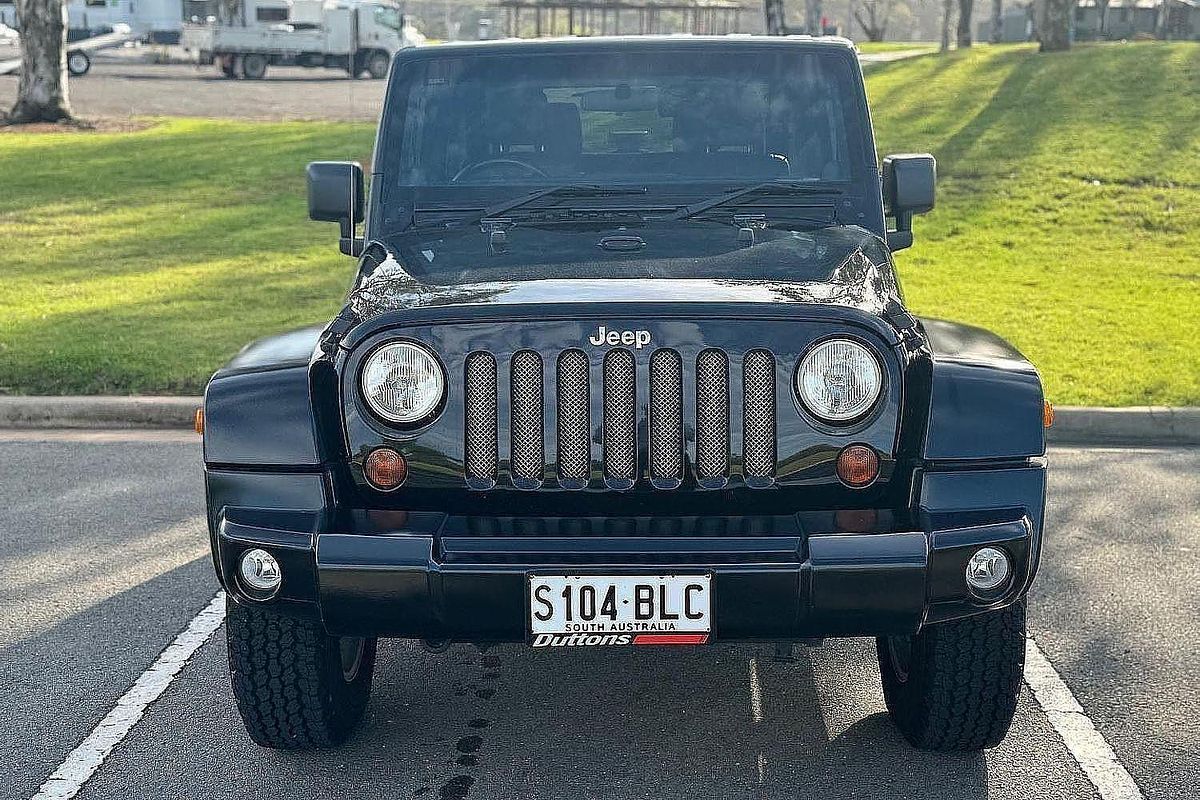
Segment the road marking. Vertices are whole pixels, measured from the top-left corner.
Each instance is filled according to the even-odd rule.
[[[1070,690],[1031,636],[1027,639],[1024,677],[1038,705],[1046,715],[1069,751],[1104,800],[1144,800],[1144,796],[1130,774],[1120,762],[1112,748],[1087,715]]]
[[[124,739],[143,716],[149,706],[162,695],[186,663],[223,623],[225,615],[225,592],[218,592],[211,602],[194,617],[187,626],[160,655],[89,734],[66,758],[41,786],[32,800],[68,800],[76,795],[91,778],[114,748]]]
[[[754,723],[761,723],[764,718],[762,702],[761,686],[759,679],[756,658],[751,658],[749,662],[749,682],[751,718]]]

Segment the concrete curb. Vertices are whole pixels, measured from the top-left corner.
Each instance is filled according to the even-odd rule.
[[[0,396],[0,428],[192,428],[194,420],[194,412],[202,403],[202,397],[150,396]],[[1200,407],[1143,407],[1113,408],[1057,407],[1054,426],[1046,432],[1049,444],[1124,445],[1200,445]]]
[[[1146,406],[1121,408],[1056,407],[1054,424],[1047,432],[1047,441],[1051,444],[1200,445],[1200,407],[1157,407]]]
[[[202,397],[150,396],[0,396],[0,427],[21,428],[193,428],[195,410],[202,404]]]

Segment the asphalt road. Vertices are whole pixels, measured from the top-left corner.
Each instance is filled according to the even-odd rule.
[[[885,716],[872,649],[866,640],[832,642],[780,663],[768,647],[732,646],[596,653],[499,647],[485,653],[463,646],[437,656],[400,642],[383,647],[367,719],[347,748],[317,754],[273,753],[253,746],[240,726],[230,697],[223,630],[216,632],[85,785],[81,798],[623,798],[646,797],[1086,798],[1100,797],[1026,689],[1012,732],[1003,745],[979,757],[923,754],[906,746]],[[172,433],[105,434],[0,431],[0,672],[9,690],[1,695],[0,797],[28,798],[215,593],[203,527],[199,447],[190,437]],[[1200,635],[1196,586],[1200,578],[1200,449],[1059,449],[1052,452],[1049,534],[1041,574],[1031,602],[1031,633],[1148,798],[1193,798],[1200,783],[1200,695],[1194,678]]]
[[[318,119],[378,121],[385,80],[351,80],[344,71],[271,66],[266,81],[227,80],[214,67],[177,64],[149,64],[124,58],[101,61],[98,55],[89,74],[68,80],[70,102],[77,115],[85,119],[166,116],[212,117],[267,120]],[[16,99],[19,75],[0,76],[0,109],[8,110]]]

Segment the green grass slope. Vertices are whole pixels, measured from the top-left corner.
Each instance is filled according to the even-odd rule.
[[[1102,405],[1168,404],[1200,406],[1200,44],[1149,44],[1084,46],[1066,54],[1038,55],[1032,47],[980,47],[943,56],[923,56],[870,69],[868,85],[880,153],[928,150],[939,164],[939,207],[916,223],[916,246],[897,255],[907,301],[918,313],[973,323],[994,330],[1014,343],[1041,369],[1049,398],[1058,403]]]
[[[336,227],[306,221],[303,168],[310,159],[368,158],[373,138],[373,125],[306,123],[276,124],[173,120],[133,133],[0,134],[0,390],[21,393],[187,393],[200,391],[211,372],[251,338],[326,319],[338,308],[350,281],[354,262],[336,252]]]
[[[1089,404],[1200,404],[1200,48],[1192,44],[1082,47],[1066,55],[1041,56],[1026,47],[976,49],[871,67],[867,77],[881,153],[928,150],[939,157],[940,207],[917,223],[917,244],[898,256],[908,301],[919,313],[983,325],[1009,338],[1040,366],[1052,401]],[[199,392],[211,371],[250,338],[327,318],[341,302],[354,262],[337,254],[333,227],[304,220],[303,166],[309,159],[369,157],[373,126],[347,123],[257,123],[169,120],[132,133],[0,133],[0,391],[27,393]]]

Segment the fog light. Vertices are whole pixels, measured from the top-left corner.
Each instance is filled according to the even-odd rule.
[[[391,491],[402,485],[407,475],[407,462],[401,454],[390,448],[378,448],[370,453],[364,462],[364,473],[371,484],[377,489],[384,491]]]
[[[879,467],[879,457],[871,447],[859,444],[848,446],[842,450],[837,459],[836,470],[838,476],[844,484],[852,488],[863,488],[873,483],[878,475]]]
[[[281,571],[278,563],[274,557],[264,550],[255,548],[247,551],[242,555],[240,563],[240,578],[245,587],[251,590],[259,592],[274,592],[279,586],[281,582]]]
[[[989,547],[985,547],[976,551],[968,561],[966,569],[966,581],[973,590],[986,592],[997,589],[1007,581],[1010,573],[1010,564],[1008,556],[1000,549]]]

